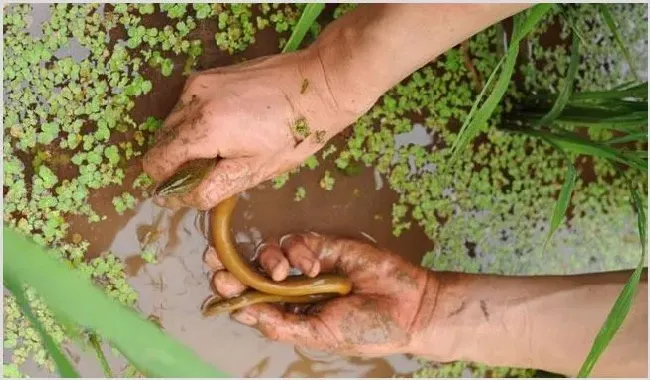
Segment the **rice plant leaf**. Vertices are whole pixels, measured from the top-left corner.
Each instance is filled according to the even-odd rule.
[[[599,10],[605,22],[612,33],[616,41],[623,53],[629,65],[635,79],[637,80],[639,79],[637,74],[636,67],[628,49],[627,48],[624,43],[619,32],[617,24],[615,20],[608,7],[604,4],[599,4]]]
[[[522,19],[520,26],[516,32],[513,32],[513,43],[517,44],[531,32],[538,23],[542,20],[546,13],[557,5],[550,3],[541,3],[543,4],[538,4],[530,8],[525,19]],[[520,14],[516,16],[523,16],[523,14]]]
[[[104,374],[107,378],[114,378],[113,374],[107,359],[103,351],[101,346],[101,342],[99,337],[96,333],[92,332],[89,338],[90,344],[93,348],[96,354],[97,358],[100,363],[103,370]]]
[[[499,64],[492,72],[489,79],[480,95],[475,101],[459,133],[452,146],[452,162],[457,156],[458,152],[462,150],[468,144],[471,139],[475,137],[479,130],[488,120],[500,102],[507,90],[513,73],[519,51],[519,43],[534,27],[555,4],[539,4],[531,8],[527,16],[521,13],[514,16],[513,38],[511,42],[506,55],[503,60],[503,65]],[[485,89],[489,88],[490,80],[500,68],[501,70],[499,76],[490,94],[482,105],[477,109],[478,105],[484,94]]]
[[[630,310],[644,268],[646,252],[647,230],[647,222],[646,215],[643,205],[636,189],[630,185],[630,190],[632,194],[632,203],[638,217],[638,226],[642,252],[641,258],[637,266],[623,288],[609,314],[594,341],[587,357],[579,370],[578,377],[588,377],[593,369],[594,366],[621,326]]]
[[[549,233],[542,249],[545,250],[548,243],[557,229],[560,225],[567,211],[573,190],[574,190],[577,176],[575,167],[567,154],[563,152],[568,162],[567,173],[559,195],[554,207],[551,218]]]
[[[289,39],[283,49],[282,53],[291,52],[297,50],[304,38],[306,34],[325,7],[325,3],[311,3],[306,5],[297,24],[296,25]]]
[[[32,287],[47,305],[75,324],[92,330],[106,339],[126,356],[141,371],[152,377],[223,377],[228,376],[204,362],[192,351],[166,334],[132,310],[110,298],[101,290],[79,274],[55,259],[56,255],[28,240],[10,228],[3,226],[4,240],[3,248],[4,256],[4,277],[18,278],[24,283]]]
[[[79,378],[80,376],[71,363],[65,356],[51,337],[45,330],[42,324],[34,314],[25,295],[22,285],[19,280],[17,274],[5,271],[4,274],[4,285],[13,295],[16,301],[23,313],[27,318],[32,326],[38,333],[46,350],[55,363],[60,376],[66,378]]]
[[[607,145],[620,144],[635,141],[648,141],[648,130],[632,133],[620,137],[616,137],[603,141],[603,144]]]
[[[625,104],[621,104],[621,109],[606,109],[594,106],[576,107],[569,105],[563,111],[554,121],[557,124],[572,125],[578,127],[596,128],[600,129],[615,130],[631,133],[646,129],[648,122],[647,102],[642,104],[640,101],[638,105],[647,109],[640,111],[635,111],[636,105],[629,104],[625,110]],[[543,108],[537,109],[530,108],[513,112],[508,118],[514,120],[527,121],[534,124],[548,113]]]
[[[486,82],[483,88],[475,100],[460,130],[457,138],[453,145],[460,144],[460,139],[467,135],[466,131],[470,123],[473,118],[480,103],[495,79],[499,69],[505,60],[504,56],[497,64]]]
[[[578,154],[589,155],[606,159],[618,162],[639,170],[648,171],[647,161],[635,155],[629,154],[603,144],[588,140],[571,133],[553,133],[544,131],[527,129],[525,130],[518,130],[516,132],[547,139],[558,146],[565,151],[572,152]]]
[[[560,90],[554,104],[549,112],[536,123],[536,126],[549,125],[553,123],[560,115],[568,103],[573,90],[575,80],[578,70],[578,65],[580,61],[580,45],[578,35],[574,32],[571,51],[572,49],[570,61],[566,76],[564,80],[563,86]]]
[[[452,146],[452,160],[454,160],[459,151],[463,149],[478,132],[481,126],[485,124],[507,90],[514,68],[519,49],[519,44],[511,44],[504,61],[503,67],[492,91],[483,104],[477,110],[479,97],[476,101],[467,117],[465,122]],[[474,111],[473,115],[471,111]]]
[[[582,104],[585,102],[595,103],[604,102],[608,102],[612,99],[624,99],[628,98],[647,99],[648,91],[648,82],[639,83],[636,81],[628,83],[625,83],[621,85],[605,91],[596,91],[575,93],[571,95],[570,104]],[[553,94],[543,93],[527,96],[531,99],[551,99]]]

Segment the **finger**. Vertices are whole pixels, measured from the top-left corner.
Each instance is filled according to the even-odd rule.
[[[219,155],[219,148],[214,144],[205,142],[208,137],[209,119],[199,110],[186,111],[188,115],[181,124],[163,129],[155,145],[149,149],[143,158],[143,170],[158,182],[170,177],[181,165],[190,160],[201,158],[211,158]]]
[[[314,252],[307,247],[303,241],[302,236],[298,235],[287,235],[280,240],[280,245],[283,251],[286,252],[288,258],[291,265],[301,270],[302,273],[310,277],[315,277],[320,271],[321,267],[318,259]]]
[[[223,270],[224,268],[223,264],[219,260],[217,253],[214,247],[209,245],[203,255],[203,260],[206,264],[211,270],[216,271]]]
[[[267,338],[271,340],[289,343],[309,348],[320,349],[331,348],[336,346],[336,339],[332,334],[331,330],[327,327],[319,317],[312,315],[300,315],[282,311],[278,308],[272,305],[266,304],[256,304],[244,308],[233,314],[233,318],[240,323],[250,326],[254,326]]]
[[[319,260],[321,267],[321,272],[326,272],[339,271],[345,273],[349,273],[359,268],[363,268],[376,263],[377,257],[378,249],[368,244],[355,240],[336,237],[309,232],[300,234],[302,241],[308,249],[312,251]]]
[[[216,293],[223,297],[227,298],[231,298],[242,293],[246,288],[246,286],[236,279],[234,275],[229,272],[225,271],[218,271],[213,278],[213,283],[214,289]]]
[[[219,160],[213,169],[194,190],[182,196],[183,203],[191,207],[206,210],[210,209],[217,205],[222,200],[247,189],[255,184],[255,168],[253,167],[254,159],[250,158],[234,158]]]
[[[266,273],[269,273],[274,281],[282,281],[288,276],[290,268],[289,263],[282,251],[277,245],[265,244],[261,246],[258,261]]]
[[[184,206],[183,201],[182,203],[181,199],[176,196],[165,196],[167,197],[159,196],[154,197],[154,201],[158,206],[167,208],[173,210],[177,210]]]

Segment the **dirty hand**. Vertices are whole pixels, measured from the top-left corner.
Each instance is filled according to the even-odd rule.
[[[352,109],[340,106],[326,79],[318,53],[311,48],[299,52],[260,58],[234,66],[211,69],[192,76],[187,82],[176,106],[167,118],[157,136],[157,141],[144,157],[144,170],[157,182],[169,177],[184,163],[194,159],[221,157],[220,161],[197,188],[179,198],[159,199],[159,202],[171,207],[183,204],[205,210],[215,206],[219,201],[274,177],[299,165],[307,158],[324,146],[325,142],[357,119],[367,108]]]
[[[288,275],[291,266],[297,268],[312,278],[322,272],[337,272],[346,275],[353,283],[353,291],[348,295],[311,306],[306,313],[297,314],[273,304],[259,304],[248,306],[234,313],[233,318],[241,323],[256,327],[269,339],[295,344],[302,347],[354,356],[380,356],[398,353],[417,353],[421,345],[423,331],[429,324],[436,289],[435,279],[430,272],[409,263],[396,255],[362,242],[308,233],[281,239],[281,245],[276,242],[268,242],[262,245],[257,256],[260,265],[275,281],[283,281]],[[223,269],[214,250],[210,247],[205,256],[205,261],[216,273],[213,280],[217,294],[230,299],[245,290],[245,286]]]

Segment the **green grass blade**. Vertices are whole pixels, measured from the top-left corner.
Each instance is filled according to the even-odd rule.
[[[591,141],[570,133],[553,133],[544,131],[532,130],[518,130],[516,132],[547,139],[558,146],[565,151],[572,152],[578,154],[589,155],[619,162],[626,165],[639,170],[647,171],[647,161],[635,155],[626,154],[616,149],[603,144]]]
[[[606,91],[583,92],[572,96],[572,101],[577,100],[592,100],[590,101],[599,100],[612,99],[630,98],[647,99],[648,91],[648,82],[644,82],[632,87],[619,88]]]
[[[4,270],[4,286],[12,293],[23,313],[29,321],[32,326],[38,333],[46,350],[55,363],[60,376],[66,378],[79,378],[80,376],[71,363],[65,356],[47,332],[41,323],[34,314],[24,293],[22,285],[18,279],[20,277],[13,273]]]
[[[489,118],[507,90],[514,68],[519,49],[519,44],[511,44],[504,62],[503,67],[492,91],[483,104],[477,111],[473,105],[472,109],[475,110],[474,115],[468,114],[467,118],[457,137],[452,146],[452,160],[454,160],[459,151],[461,151],[478,132],[480,128]],[[479,99],[477,97],[476,105]]]
[[[551,109],[545,116],[540,119],[536,126],[546,125],[550,125],[554,120],[558,118],[568,103],[573,90],[575,79],[578,69],[578,65],[580,61],[580,44],[578,35],[574,32],[571,50],[571,56],[569,65],[563,86],[560,90],[556,99],[556,100]]]
[[[526,18],[521,20],[520,27],[517,32],[513,33],[513,43],[517,44],[531,32],[537,24],[541,21],[548,11],[556,5],[551,3],[544,3],[533,6],[528,12]],[[520,14],[514,17],[523,16]]]
[[[644,261],[640,261],[638,265],[625,285],[594,341],[587,357],[583,363],[577,377],[588,377],[597,361],[600,357],[622,324],[630,309],[635,294],[637,289],[644,266]]]
[[[114,377],[112,371],[104,353],[101,346],[100,338],[93,332],[91,332],[89,338],[90,344],[93,348],[96,354],[97,358],[101,365],[104,373],[107,378],[111,378]]]
[[[630,142],[635,141],[648,141],[648,134],[647,130],[638,132],[634,133],[631,133],[624,136],[619,137],[615,137],[605,141],[603,141],[603,144],[608,145],[618,144]]]
[[[577,175],[575,167],[570,158],[566,153],[562,151],[567,159],[568,163],[567,173],[559,195],[554,207],[551,217],[549,232],[542,249],[545,250],[548,243],[551,239],[554,233],[560,225],[567,211],[571,198],[572,193],[575,187]]]
[[[479,130],[488,120],[496,108],[507,91],[514,69],[519,51],[519,43],[555,4],[539,4],[532,7],[525,20],[523,14],[517,14],[514,18],[513,38],[508,49],[503,65],[499,64],[491,74],[490,79],[494,76],[501,66],[501,71],[492,91],[480,108],[477,109],[479,103],[482,98],[484,91],[476,99],[459,133],[452,146],[452,160],[455,160],[459,151],[465,148],[469,141],[475,137]],[[483,90],[487,89],[490,81],[489,79]]]
[[[633,205],[637,213],[638,230],[639,230],[642,252],[643,256],[641,262],[643,262],[647,253],[647,219],[643,203],[636,189],[630,184]]]
[[[496,74],[497,74],[501,66],[505,61],[505,57],[503,57],[497,64],[486,82],[483,88],[475,100],[460,130],[457,138],[454,144],[456,144],[461,137],[466,135],[466,131],[469,125],[471,120],[473,120],[474,115],[480,103],[495,79],[497,78]]]
[[[205,363],[191,350],[170,337],[132,310],[109,298],[96,286],[54,258],[55,255],[23,237],[13,230],[4,226],[4,277],[14,276],[33,288],[46,304],[72,322],[76,324],[92,330],[106,339],[132,361],[137,368],[153,377],[223,377],[228,376]]]
[[[647,225],[646,214],[641,200],[636,190],[629,182],[633,206],[638,216],[638,229],[641,242],[642,254],[638,264],[619,295],[616,301],[593,343],[590,351],[579,371],[578,377],[588,377],[593,369],[594,366],[624,321],[630,309],[640,281],[644,266],[647,247],[646,248],[647,234]]]
[[[297,50],[304,38],[306,34],[325,7],[324,3],[311,3],[306,5],[297,24],[296,25],[290,37],[282,51],[284,53]]]
[[[625,45],[618,30],[617,24],[613,16],[610,11],[605,4],[599,4],[599,10],[605,22],[612,33],[616,41],[623,53],[629,65],[635,79],[638,80],[637,71],[629,51]]]

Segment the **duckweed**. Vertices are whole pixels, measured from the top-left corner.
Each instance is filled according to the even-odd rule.
[[[553,11],[526,42],[528,58],[520,67],[522,82],[512,84],[506,98],[484,128],[473,148],[451,166],[448,161],[450,145],[476,94],[468,62],[482,78],[487,78],[503,51],[503,28],[496,25],[468,40],[467,53],[454,48],[388,92],[368,113],[357,121],[342,148],[330,144],[319,154],[343,170],[359,163],[376,168],[399,197],[392,210],[394,235],[419,225],[437,246],[423,258],[423,265],[439,269],[510,274],[569,273],[632,267],[638,254],[635,225],[625,182],[600,158],[577,163],[581,174],[573,195],[571,220],[557,231],[542,260],[539,251],[548,223],[538,210],[551,209],[565,173],[561,155],[529,137],[506,133],[498,128],[504,115],[523,97],[546,91],[557,92],[569,62],[565,43],[548,46],[537,41],[559,24],[560,42],[567,41],[571,28]],[[89,197],[95,191],[111,187],[125,187],[125,169],[141,155],[162,121],[152,117],[136,121],[131,115],[137,100],[155,91],[151,75],[171,76],[177,70],[189,75],[204,50],[196,32],[205,21],[218,24],[213,44],[230,55],[242,52],[255,42],[257,32],[271,26],[277,33],[281,49],[305,4],[121,4],[55,4],[48,6],[50,17],[41,25],[29,25],[35,5],[13,4],[4,7],[4,211],[4,222],[33,237],[37,243],[57,248],[70,266],[105,289],[110,296],[131,307],[137,303],[137,294],[127,283],[122,262],[108,251],[90,261],[86,257],[89,244],[81,235],[71,236],[67,217],[78,216],[93,224],[108,218],[91,208]],[[576,90],[585,91],[605,89],[630,81],[633,77],[594,5],[581,4],[567,10],[586,42]],[[4,295],[4,347],[11,351],[3,366],[6,376],[21,376],[20,368],[29,358],[45,369],[54,370],[35,332],[22,315],[11,296]],[[609,6],[617,20],[638,20],[621,24],[621,34],[638,48],[632,49],[640,63],[647,61],[647,7],[617,3]],[[528,376],[528,371],[484,367],[460,362],[441,366],[430,364],[414,376],[452,376],[463,375]],[[147,197],[153,180],[142,173],[112,202],[118,214],[134,208],[139,197]],[[26,292],[35,312],[57,344],[70,339],[34,291]],[[412,130],[415,115],[433,138],[430,145],[397,144],[394,136]],[[151,27],[146,20],[159,9],[170,21],[162,28]],[[647,194],[647,173],[632,172],[642,193]],[[325,190],[331,190],[336,180],[327,169],[319,184]],[[273,188],[281,188],[298,169],[273,179]],[[355,8],[355,4],[340,4],[334,9],[335,18]],[[608,131],[589,130],[590,138],[607,139]],[[294,197],[297,202],[307,197],[305,187],[297,186]],[[313,170],[320,164],[314,155],[301,166]],[[156,255],[145,249],[142,259],[153,264]],[[475,244],[472,257],[467,254],[466,243]],[[312,29],[312,38],[321,31],[318,23]],[[137,376],[132,366],[125,376]]]

